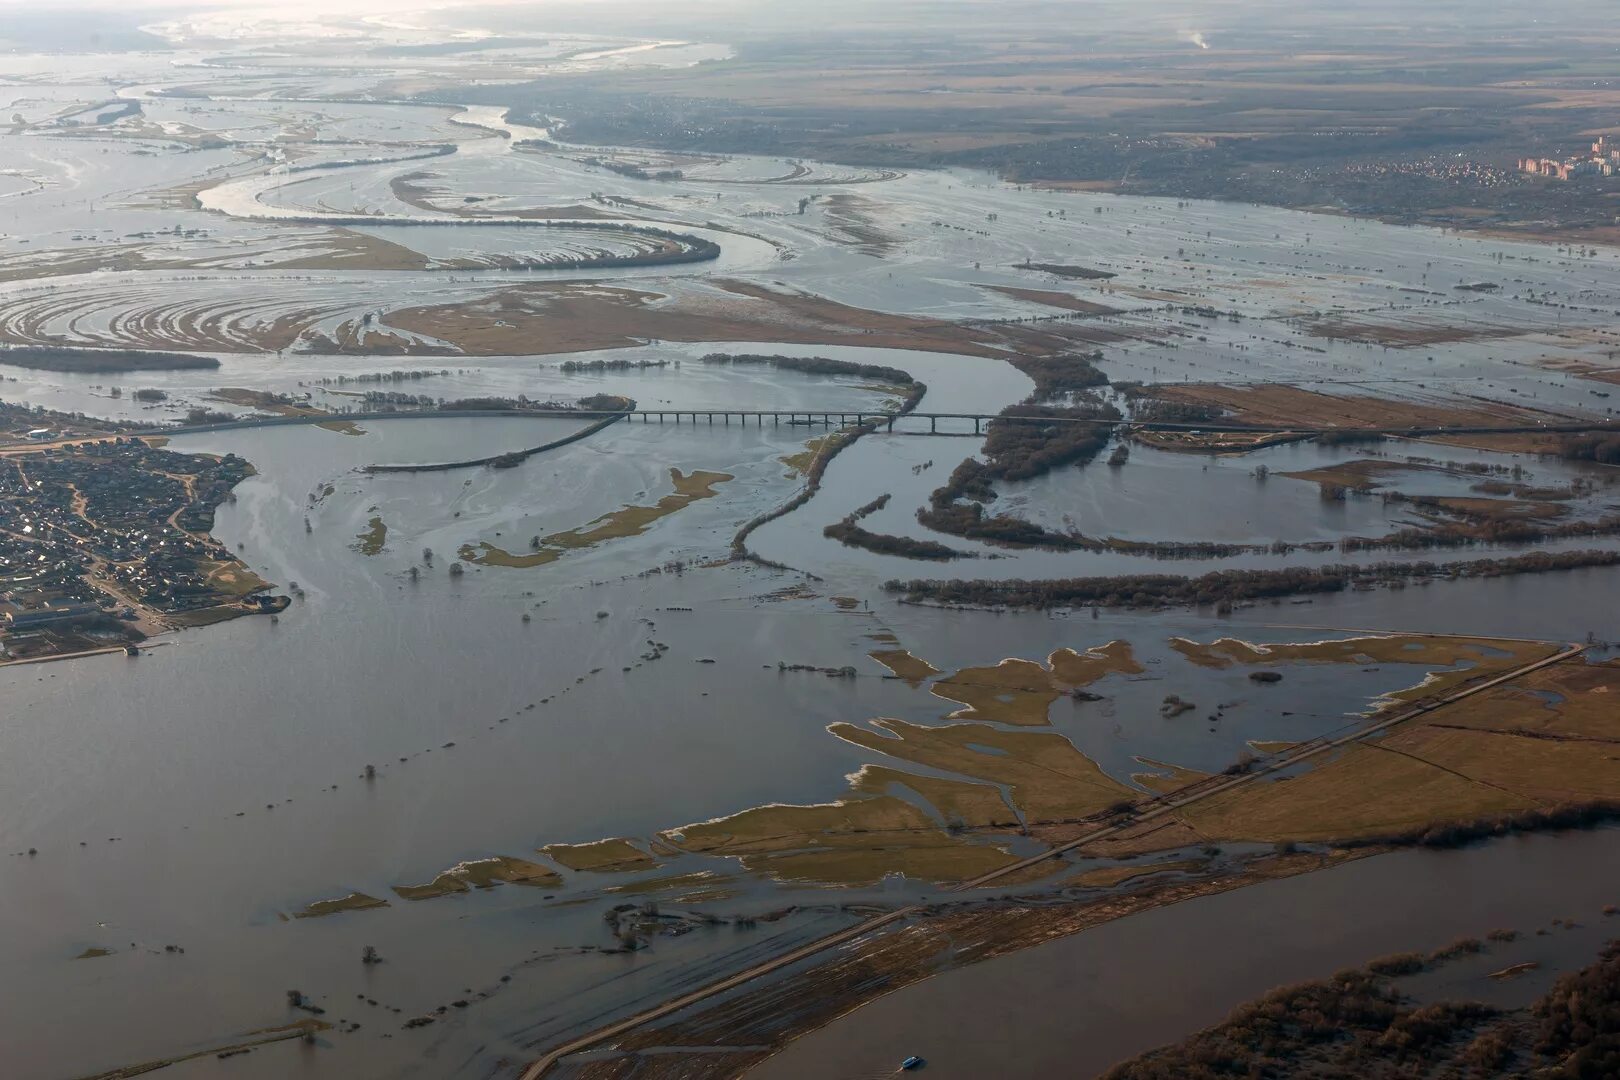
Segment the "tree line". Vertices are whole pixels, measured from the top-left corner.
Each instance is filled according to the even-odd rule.
[[[1538,552],[1503,558],[1453,562],[1393,562],[1271,569],[1227,569],[1195,577],[1172,575],[1137,575],[1039,580],[891,580],[885,584],[886,591],[901,594],[910,602],[1039,609],[1084,606],[1142,609],[1172,606],[1229,606],[1243,602],[1307,595],[1337,593],[1356,586],[1400,585],[1413,580],[1485,578],[1620,565],[1620,552],[1589,550],[1566,552]]]

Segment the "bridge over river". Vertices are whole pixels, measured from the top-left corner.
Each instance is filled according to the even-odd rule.
[[[981,433],[990,421],[1050,425],[1122,425],[1138,431],[1179,432],[1193,434],[1315,435],[1347,432],[1398,437],[1479,434],[1576,433],[1620,431],[1615,419],[1573,420],[1545,423],[1363,427],[1252,424],[1214,420],[1193,423],[1106,418],[1038,415],[1024,416],[992,413],[867,410],[855,409],[746,410],[702,406],[663,410],[514,409],[374,411],[259,417],[213,423],[153,428],[127,433],[137,435],[173,435],[275,426],[342,422],[367,423],[392,420],[484,417],[623,421],[707,427],[732,425],[828,427],[879,425],[892,432],[901,421],[909,428],[926,421],[930,433],[951,434]]]
[[[910,435],[981,435],[990,422],[1053,425],[1124,425],[1132,430],[1207,435],[1245,435],[1305,438],[1334,431],[1353,431],[1359,434],[1410,437],[1469,434],[1576,433],[1616,429],[1607,421],[1573,421],[1557,424],[1355,428],[1261,425],[1222,422],[1182,423],[1087,417],[951,412],[839,410],[749,410],[697,407],[661,410],[514,409],[510,410],[429,410],[282,416],[164,429],[149,434],[175,434],[294,424],[469,417],[523,417],[593,421],[584,427],[558,439],[537,446],[473,459],[427,464],[373,464],[363,468],[368,473],[406,473],[440,471],[482,466],[510,468],[533,456],[588,438],[612,424],[623,422],[708,428],[753,425],[762,429],[768,419],[773,427],[851,428]],[[916,430],[926,420],[928,431]]]
[[[1331,432],[1413,438],[1425,436],[1610,432],[1620,430],[1613,419],[1559,421],[1554,423],[1364,427],[1247,424],[1214,420],[1192,423],[1096,417],[851,409],[746,410],[700,406],[677,409],[599,410],[562,408],[466,409],[425,409],[259,416],[202,424],[177,424],[120,432],[96,432],[0,446],[0,455],[25,454],[120,436],[150,437],[223,432],[280,426],[371,423],[408,420],[502,418],[564,419],[590,422],[579,430],[539,446],[471,460],[425,465],[367,465],[367,472],[418,472],[485,465],[508,467],[537,454],[589,437],[613,424],[622,422],[699,428],[784,426],[826,429],[858,428],[904,435],[981,436],[990,423],[1123,426],[1131,430],[1199,435],[1241,435],[1306,438]]]

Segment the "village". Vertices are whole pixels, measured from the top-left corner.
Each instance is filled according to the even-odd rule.
[[[208,534],[217,507],[229,499],[235,485],[253,473],[250,464],[238,457],[182,454],[155,447],[138,437],[115,436],[74,445],[50,446],[0,457],[0,663],[122,648],[134,654],[151,634],[251,613],[281,611],[288,599],[269,595],[269,587]]]

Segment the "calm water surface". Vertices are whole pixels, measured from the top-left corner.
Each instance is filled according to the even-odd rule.
[[[749,1073],[751,1080],[856,1080],[889,1075],[898,1061],[913,1053],[927,1058],[927,1075],[948,1078],[1090,1076],[1121,1060],[1220,1021],[1232,1008],[1278,985],[1320,977],[1388,953],[1433,950],[1460,936],[1482,936],[1493,928],[1510,928],[1528,934],[1558,918],[1574,917],[1584,929],[1490,947],[1486,956],[1424,977],[1424,996],[1475,998],[1492,988],[1479,975],[1527,960],[1539,960],[1546,970],[1511,985],[1512,1005],[1545,991],[1556,970],[1589,963],[1603,939],[1620,930],[1600,913],[1604,905],[1620,902],[1620,829],[1588,833],[1508,839],[1456,852],[1401,852],[1135,915],[1029,950],[946,973],[886,996],[809,1035]]]

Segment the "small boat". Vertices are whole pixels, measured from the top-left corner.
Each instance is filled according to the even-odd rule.
[[[910,1071],[918,1069],[925,1063],[923,1058],[919,1056],[913,1055],[907,1057],[901,1063],[899,1068],[903,1071]]]
[[[139,649],[135,644],[127,644],[124,649],[125,655],[133,657],[141,655]]]

